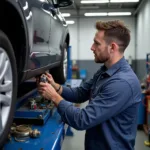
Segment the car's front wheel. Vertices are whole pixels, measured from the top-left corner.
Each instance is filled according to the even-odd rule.
[[[9,129],[12,123],[14,111],[15,103],[17,95],[17,73],[15,57],[13,49],[11,43],[6,35],[1,31],[0,32],[0,147],[2,147],[7,136],[9,131]]]

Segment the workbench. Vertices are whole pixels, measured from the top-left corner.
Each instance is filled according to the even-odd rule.
[[[53,113],[53,115],[47,119],[46,123],[43,125],[36,125],[32,124],[31,127],[33,129],[38,129],[41,133],[41,135],[39,137],[35,138],[30,138],[30,137],[23,142],[17,142],[12,136],[11,138],[4,146],[4,150],[60,150],[64,139],[67,127],[61,120],[61,118],[59,114],[58,113],[56,108],[54,108]],[[82,81],[83,80],[77,80],[73,79],[75,80],[68,80],[66,83],[66,85],[70,85],[72,87],[76,87],[80,85]],[[35,90],[29,94],[26,95],[28,95],[27,97],[36,93],[37,91]]]

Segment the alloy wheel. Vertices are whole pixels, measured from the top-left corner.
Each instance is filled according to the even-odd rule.
[[[12,99],[13,82],[12,81],[12,69],[8,54],[6,52],[3,48],[0,48],[0,135],[2,134],[5,128],[6,124],[8,120],[10,109],[11,109]]]

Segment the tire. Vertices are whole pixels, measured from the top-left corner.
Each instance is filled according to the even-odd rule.
[[[63,84],[65,83],[67,76],[67,66],[68,62],[67,55],[67,45],[65,42],[62,52],[62,57],[60,66],[50,69],[50,73],[51,73],[56,83]],[[64,65],[64,61],[65,59],[65,64],[67,65]]]
[[[16,61],[13,49],[11,44],[9,40],[5,34],[0,30],[0,150],[3,145],[8,135],[9,130],[13,120],[15,104],[17,96],[17,76]]]

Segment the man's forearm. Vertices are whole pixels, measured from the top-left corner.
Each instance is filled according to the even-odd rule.
[[[51,84],[59,95],[60,95],[66,100],[70,102],[75,102],[76,104],[77,98],[77,93],[73,93],[75,92],[70,88],[68,87],[64,87],[57,83],[52,83],[54,84]],[[63,94],[64,89],[65,91]]]
[[[57,107],[59,104],[63,99],[60,95],[59,95],[55,96],[55,97],[51,99],[55,105]]]
[[[61,95],[62,93],[63,88],[62,87],[60,84],[56,83],[52,84],[52,85],[57,92],[57,93]]]

